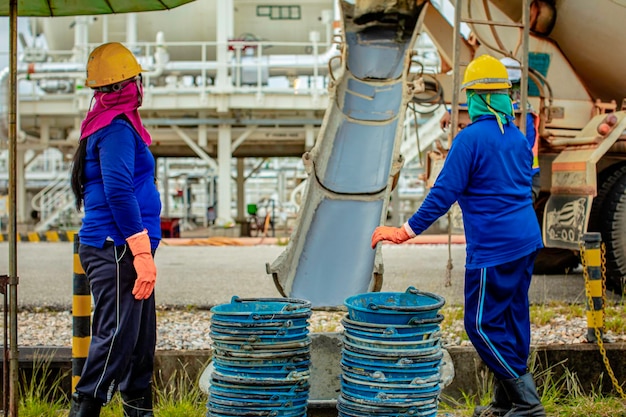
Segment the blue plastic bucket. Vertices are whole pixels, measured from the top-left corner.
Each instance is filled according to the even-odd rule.
[[[214,362],[219,362],[219,364],[236,367],[248,367],[271,366],[280,366],[293,365],[298,366],[302,363],[310,363],[311,354],[304,354],[302,355],[292,356],[283,358],[279,358],[253,359],[246,358],[220,357],[214,357]]]
[[[213,353],[215,357],[234,358],[239,358],[253,360],[275,359],[288,358],[295,356],[300,356],[306,354],[310,354],[310,343],[305,346],[292,351],[284,351],[276,350],[278,351],[266,350],[266,351],[250,349],[232,348],[227,347],[215,346]]]
[[[238,407],[223,406],[210,401],[207,408],[211,416],[239,416],[262,417],[293,417],[304,416],[306,413],[306,406],[292,407],[269,407],[263,408],[238,406]]]
[[[308,349],[311,343],[311,339],[307,337],[301,340],[281,342],[227,342],[219,340],[212,340],[214,347],[219,350],[236,351],[241,351],[265,353],[279,353],[290,352],[292,353],[301,349]]]
[[[429,399],[417,402],[413,405],[404,407],[391,405],[381,406],[370,405],[359,402],[354,402],[340,394],[337,403],[337,408],[339,412],[351,417],[376,416],[396,416],[415,417],[428,416],[437,411],[438,403],[436,399]]]
[[[440,388],[433,388],[430,390],[411,390],[390,392],[383,388],[375,388],[348,382],[347,383],[344,375],[341,382],[341,393],[347,398],[354,402],[359,402],[365,404],[379,406],[402,406],[406,407],[413,406],[427,400],[436,400],[440,392]]]
[[[440,370],[440,365],[419,368],[405,369],[395,369],[364,367],[360,365],[351,363],[343,359],[340,364],[343,372],[351,378],[370,381],[372,380],[397,384],[409,384],[416,380],[438,375]]]
[[[378,357],[413,357],[432,354],[440,350],[439,338],[433,342],[436,342],[430,346],[416,349],[398,349],[396,350],[388,348],[380,348],[368,346],[361,344],[354,343],[350,340],[344,337],[344,348],[356,353]]]
[[[255,334],[250,335],[240,334],[239,335],[227,334],[217,332],[212,328],[209,335],[216,344],[220,343],[231,344],[251,344],[255,345],[270,344],[280,344],[306,341],[308,334],[308,329],[298,334],[271,335]]]
[[[311,304],[306,300],[269,298],[243,299],[234,296],[230,303],[213,307],[210,335],[214,351],[207,408],[210,416],[305,417],[310,385],[308,381],[310,374],[310,340],[307,320],[311,314]]]
[[[276,394],[280,395],[285,394],[304,395],[308,395],[310,387],[308,380],[292,381],[283,381],[279,383],[274,383],[271,381],[265,381],[240,378],[236,380],[232,379],[224,379],[224,376],[213,373],[211,377],[211,388],[227,390],[232,392],[237,391],[243,394],[255,393]]]
[[[410,375],[413,373],[418,373],[427,372],[430,370],[440,368],[442,363],[441,357],[426,361],[408,364],[384,363],[370,360],[368,361],[357,360],[353,357],[346,355],[342,355],[341,362],[353,368],[358,368],[368,372],[374,372],[379,371],[385,373],[389,373],[401,375],[404,374]]]
[[[223,373],[216,369],[212,374],[212,378],[226,383],[230,382],[234,385],[260,385],[264,384],[271,385],[281,385],[287,383],[296,383],[304,380],[308,380],[310,376],[310,370],[297,371],[295,370],[290,372],[284,376],[273,375],[269,373],[262,374],[257,376],[243,376],[227,374]]]
[[[231,322],[254,323],[262,322],[271,323],[276,326],[281,326],[286,321],[296,318],[306,318],[311,316],[311,303],[305,300],[285,298],[268,298],[244,299],[234,296],[229,304],[217,305],[211,309],[213,319],[219,322]]]
[[[215,363],[215,370],[225,375],[229,375],[254,378],[262,379],[266,378],[279,379],[279,378],[286,379],[290,379],[292,375],[296,374],[303,375],[310,375],[309,366],[310,363],[305,363],[298,367],[294,366],[277,367],[239,367],[223,366]]]
[[[425,350],[439,345],[441,338],[439,337],[435,337],[412,341],[406,341],[384,340],[358,337],[348,332],[344,332],[344,340],[360,347],[374,351],[384,350],[385,351],[396,351],[396,354],[401,355],[403,350]]]
[[[220,406],[231,407],[248,407],[260,409],[276,408],[285,409],[306,406],[307,402],[307,398],[291,398],[285,399],[273,396],[268,399],[250,398],[251,397],[241,398],[235,398],[228,396],[224,396],[215,391],[210,391],[212,403]]]
[[[438,295],[417,290],[413,287],[409,287],[404,293],[396,292],[390,292],[366,293],[348,297],[344,302],[348,310],[348,315],[350,320],[369,323],[386,324],[395,324],[408,325],[424,319],[437,318],[439,309],[445,304],[444,298]]]
[[[434,361],[439,361],[443,357],[443,353],[439,347],[434,347],[423,354],[414,356],[406,356],[407,351],[402,351],[400,355],[392,353],[382,356],[377,356],[366,353],[357,352],[350,349],[344,348],[342,352],[342,357],[365,365],[390,367],[401,366],[405,366],[409,367],[414,366],[418,366],[423,363],[428,363]]]
[[[232,385],[214,384],[209,387],[209,391],[212,395],[214,393],[223,397],[243,399],[279,400],[290,400],[294,401],[305,400],[309,397],[309,387],[289,386],[287,390],[279,390],[274,387],[269,391],[266,387],[256,386],[250,386],[245,389],[234,390]]]
[[[284,336],[304,334],[308,334],[308,324],[305,320],[303,324],[286,326],[256,326],[236,327],[223,325],[212,322],[210,326],[212,332],[223,335],[240,336],[260,335],[269,336]]]
[[[258,329],[262,330],[267,328],[272,329],[290,328],[292,327],[297,328],[308,327],[308,319],[312,314],[308,311],[304,311],[296,315],[292,314],[288,318],[282,317],[275,321],[269,320],[243,321],[236,321],[230,320],[230,316],[227,315],[223,316],[213,313],[211,319],[211,326],[226,327],[233,330],[244,330],[249,329],[254,330]]]
[[[426,339],[431,335],[440,331],[440,324],[444,317],[440,314],[432,319],[424,319],[421,324],[411,325],[393,325],[369,323],[350,320],[348,316],[344,317],[341,322],[345,330],[360,337],[384,339],[397,340],[413,340]]]

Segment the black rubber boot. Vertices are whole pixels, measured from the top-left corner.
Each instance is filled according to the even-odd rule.
[[[123,392],[121,393],[123,404],[124,417],[154,417],[152,397],[152,390],[150,386],[144,390],[129,392]]]
[[[532,375],[528,373],[516,379],[503,380],[502,383],[507,394],[513,405],[511,409],[504,417],[546,417],[545,409],[541,403]]]
[[[102,404],[103,403],[99,400],[76,392],[72,394],[69,417],[99,417]]]
[[[512,408],[512,404],[507,395],[500,381],[496,379],[493,394],[493,398],[490,404],[486,406],[479,406],[475,407],[472,417],[503,417]]]

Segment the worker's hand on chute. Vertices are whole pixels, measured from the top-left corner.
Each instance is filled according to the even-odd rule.
[[[375,248],[376,244],[381,241],[389,241],[395,243],[401,243],[405,241],[410,239],[411,237],[405,228],[405,226],[400,227],[378,226],[374,231],[372,235],[372,239],[371,244],[372,248]]]
[[[150,240],[146,229],[143,231],[131,236],[126,240],[131,251],[134,256],[133,264],[136,270],[137,276],[132,293],[138,301],[149,298],[153,291],[156,279],[156,267],[152,254]]]

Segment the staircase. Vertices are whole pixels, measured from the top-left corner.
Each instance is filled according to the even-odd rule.
[[[75,226],[80,223],[80,214],[74,209],[75,201],[70,182],[68,173],[65,172],[58,175],[54,180],[32,198],[32,208],[40,212],[40,221],[34,229],[38,232],[44,232],[52,228]]]

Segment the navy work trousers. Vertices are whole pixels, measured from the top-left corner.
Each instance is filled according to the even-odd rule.
[[[116,246],[108,241],[102,249],[80,244],[79,255],[82,266],[89,281],[94,304],[91,341],[86,361],[75,391],[108,403],[118,387],[121,392],[132,392],[147,389],[152,381],[156,340],[156,316],[154,292],[147,300],[136,300],[131,293],[136,279],[136,273],[133,263],[133,256],[127,245]]]
[[[464,321],[467,334],[481,358],[499,380],[517,378],[527,373],[527,365],[530,348],[530,325],[528,292],[532,276],[533,264],[538,252],[534,252],[517,260],[491,267],[465,270],[465,308]]]

